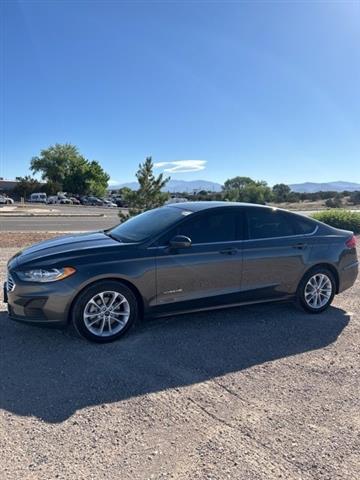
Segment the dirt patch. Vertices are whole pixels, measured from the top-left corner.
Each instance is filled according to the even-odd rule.
[[[65,234],[57,232],[0,232],[0,244],[1,248],[23,248],[34,243],[60,236]]]

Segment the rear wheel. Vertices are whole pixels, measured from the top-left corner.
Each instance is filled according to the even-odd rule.
[[[327,268],[318,267],[305,274],[299,286],[297,295],[299,303],[304,310],[310,313],[320,313],[329,307],[335,295],[336,285],[334,275]]]
[[[136,297],[128,287],[116,281],[102,281],[85,289],[76,300],[72,312],[72,321],[77,332],[82,336],[92,341],[99,343],[105,343],[113,341],[125,334],[138,318],[138,306]]]

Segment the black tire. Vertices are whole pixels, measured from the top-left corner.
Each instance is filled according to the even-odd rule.
[[[71,312],[71,320],[76,331],[80,336],[97,343],[108,343],[116,340],[125,334],[134,324],[138,320],[139,314],[139,307],[136,297],[130,288],[120,282],[109,280],[104,280],[96,283],[84,289],[76,299]],[[125,324],[120,330],[111,335],[109,324],[104,319],[103,312],[97,315],[102,318],[94,323],[95,327],[88,327],[84,319],[85,308],[88,308],[88,302],[101,293],[118,292],[119,298],[124,297],[129,308],[128,317]],[[101,326],[102,322],[105,322],[104,332],[105,336],[101,336],[88,329],[91,328],[94,330],[97,325]],[[91,314],[96,318],[96,314]],[[124,318],[127,316],[124,312]],[[116,328],[121,327],[118,324]],[[105,294],[105,299],[108,297]]]
[[[313,314],[317,314],[322,312],[326,310],[331,304],[336,292],[336,282],[333,273],[325,267],[315,267],[306,273],[302,279],[298,287],[297,294],[297,301],[299,305],[305,312]],[[314,277],[324,275],[330,282],[326,285],[331,285],[331,292],[323,305],[317,307],[312,305],[309,300],[309,294],[307,288],[308,282]],[[321,300],[325,301],[325,294]]]

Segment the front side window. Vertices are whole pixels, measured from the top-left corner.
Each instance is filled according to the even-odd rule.
[[[270,209],[255,209],[252,208],[247,211],[249,239],[259,239],[290,236],[296,234],[292,221],[280,212]]]
[[[183,235],[189,237],[193,244],[222,242],[231,241],[235,241],[237,237],[237,216],[235,212],[228,212],[220,211],[218,212],[208,212],[196,215],[181,224],[169,234],[167,240],[170,240],[172,236],[179,235]]]

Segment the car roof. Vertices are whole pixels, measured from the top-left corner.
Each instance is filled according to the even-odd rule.
[[[255,208],[253,207],[272,209],[276,209],[276,207],[272,207],[258,204],[247,203],[241,202],[213,201],[195,201],[193,202],[184,202],[168,204],[163,208],[177,208],[195,212],[210,209],[222,207],[248,207]]]

